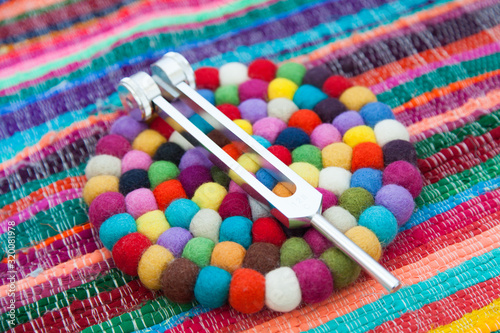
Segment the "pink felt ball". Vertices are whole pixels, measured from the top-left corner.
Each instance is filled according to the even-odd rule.
[[[158,210],[158,206],[155,198],[153,192],[149,189],[144,188],[140,188],[133,191],[127,194],[125,198],[125,201],[127,212],[131,215],[136,219],[146,213],[151,211]]]
[[[308,259],[294,265],[292,269],[295,273],[299,282],[302,294],[302,300],[306,303],[318,303],[328,298],[333,293],[333,278],[328,266],[320,260],[316,259]]]
[[[324,236],[318,231],[314,228],[310,228],[303,236],[304,240],[308,243],[313,252],[316,257],[320,256],[324,251],[333,246],[333,244]]]
[[[334,193],[323,188],[315,188],[323,195],[322,204],[322,212],[331,207],[337,205],[338,201],[338,199]]]
[[[100,155],[104,154],[114,156],[121,159],[127,152],[131,150],[131,146],[128,140],[123,137],[123,136],[115,134],[111,134],[103,137],[98,141],[96,147],[96,152],[95,150],[96,155]]]
[[[264,138],[273,144],[277,137],[287,126],[285,122],[280,119],[272,117],[266,117],[256,121],[253,125],[253,134],[260,136]]]
[[[252,214],[250,205],[246,194],[237,192],[233,192],[227,194],[222,201],[218,211],[220,216],[223,220],[229,217],[236,216],[243,216],[249,219],[252,219]]]
[[[338,142],[342,142],[342,137],[338,129],[331,124],[325,123],[316,127],[311,134],[311,143],[317,147],[322,149],[332,143]]]
[[[229,184],[228,193],[241,193],[245,194],[246,193],[238,184],[231,180]]]
[[[131,150],[124,155],[122,161],[121,168],[122,166],[122,174],[130,170],[135,169],[142,169],[147,171],[152,163],[152,159],[149,154],[142,151],[136,150]]]
[[[243,83],[238,87],[238,91],[240,99],[240,101],[245,101],[249,99],[256,99],[267,100],[267,95],[268,87],[269,83],[263,80],[257,79],[252,79]]]
[[[101,194],[94,199],[90,205],[88,214],[89,216],[89,221],[93,224],[95,228],[99,229],[102,223],[112,216],[118,214],[125,213],[126,209],[125,200],[123,195],[117,192],[106,192]]]
[[[407,189],[411,194],[415,198],[421,193],[423,185],[422,177],[418,169],[413,165],[408,162],[404,161],[397,161],[388,165],[383,172],[383,185],[393,184],[401,186]]]

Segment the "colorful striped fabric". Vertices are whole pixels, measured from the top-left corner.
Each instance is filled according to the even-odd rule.
[[[500,1],[496,0],[211,0],[0,0],[0,259],[0,330],[19,332],[237,332],[300,332],[492,332],[500,330],[500,76]],[[404,282],[405,287],[389,296],[373,279],[363,275],[355,284],[339,291],[320,304],[306,305],[284,314],[264,310],[251,316],[227,307],[207,309],[195,304],[176,305],[120,272],[88,222],[87,209],[81,197],[86,163],[93,153],[97,140],[106,134],[114,120],[123,114],[115,89],[121,78],[145,69],[167,51],[180,51],[196,68],[236,61],[247,63],[261,56],[277,62],[294,61],[349,77],[354,83],[370,87],[379,99],[393,107],[397,119],[407,126],[416,147],[425,187],[416,201],[418,209],[384,253],[381,263]],[[16,260],[13,267],[7,265],[10,226],[15,233]],[[12,306],[8,294],[12,267],[17,282]]]

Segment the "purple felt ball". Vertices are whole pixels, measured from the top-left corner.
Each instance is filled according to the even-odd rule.
[[[331,124],[325,123],[316,127],[311,134],[311,143],[320,149],[322,149],[332,143],[338,142],[342,142],[342,137],[338,129]]]
[[[110,134],[115,134],[120,135],[127,139],[127,140],[131,142],[143,131],[147,128],[147,124],[143,122],[139,122],[129,116],[123,116],[114,122],[110,130]]]
[[[175,257],[180,257],[185,246],[193,237],[191,233],[187,230],[183,228],[179,227],[172,227],[167,230],[161,234],[157,241],[157,245],[164,247],[170,251]]]
[[[136,219],[146,213],[151,211],[158,210],[158,206],[153,192],[149,189],[144,188],[140,188],[133,191],[127,194],[125,198],[125,201],[127,212],[131,215]]]
[[[299,282],[302,294],[302,300],[306,303],[317,303],[327,299],[332,293],[334,289],[332,275],[328,267],[321,260],[315,259],[308,259],[294,265],[292,269],[295,273]]]
[[[355,111],[346,111],[348,112],[344,112],[335,118],[332,123],[339,131],[343,136],[350,128],[358,126],[364,125],[364,123],[363,119],[359,113]]]
[[[208,159],[209,152],[202,147],[196,147],[185,152],[181,159],[178,167],[181,171],[191,166],[198,165],[203,166],[207,168],[211,168],[214,164]]]
[[[267,96],[268,88],[269,83],[266,81],[258,79],[251,79],[239,85],[238,89],[240,101],[245,101],[251,99],[256,99],[267,100]]]
[[[126,209],[125,198],[121,193],[115,192],[106,192],[101,194],[94,199],[90,205],[88,214],[89,216],[89,220],[94,226],[98,230],[103,222],[107,220],[110,217],[117,214],[125,213]]]
[[[178,179],[181,183],[188,197],[192,197],[198,187],[204,183],[213,181],[212,180],[210,169],[200,165],[195,165],[188,167],[180,172]]]
[[[122,174],[130,170],[135,169],[142,169],[147,171],[152,163],[152,159],[149,154],[142,151],[136,150],[131,150],[124,155],[121,166],[122,170]]]
[[[387,143],[382,147],[384,159],[384,165],[387,166],[393,162],[401,160],[406,161],[414,165],[417,165],[417,156],[415,148],[412,143],[404,140],[394,140]]]
[[[316,257],[320,256],[324,251],[333,246],[332,242],[330,241],[318,231],[314,228],[310,228],[305,234],[303,238],[309,245],[313,252]]]
[[[403,225],[408,221],[412,214],[415,206],[413,198],[409,191],[403,187],[396,185],[390,184],[382,187],[377,193],[375,199],[375,204],[382,206],[388,209],[395,216],[399,226]]]
[[[115,134],[111,134],[103,137],[97,142],[96,147],[96,152],[95,150],[96,155],[100,155],[104,154],[114,156],[121,159],[127,152],[131,150],[131,146],[128,140],[123,137],[123,136]]]
[[[187,118],[189,118],[195,114],[195,111],[193,110],[183,102],[179,100],[174,100],[176,101],[171,102],[172,106],[173,106],[182,114]]]
[[[331,207],[337,205],[338,201],[338,199],[334,193],[323,188],[315,188],[323,195],[322,204],[322,212]]]
[[[240,111],[242,118],[247,120],[251,122],[252,124],[259,120],[259,119],[267,117],[267,103],[260,99],[248,99],[240,104],[238,107]]]
[[[383,173],[383,185],[393,184],[401,186],[407,189],[411,194],[415,198],[421,193],[423,185],[422,177],[419,171],[415,166],[408,162],[404,161],[397,161],[388,165],[385,169]]]
[[[256,121],[253,125],[253,134],[264,138],[273,144],[276,139],[281,132],[288,127],[286,123],[280,119],[272,117],[266,117]]]

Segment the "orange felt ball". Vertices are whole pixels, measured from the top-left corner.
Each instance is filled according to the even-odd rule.
[[[295,192],[296,188],[295,184],[291,183],[284,182],[280,182],[273,188],[272,192],[278,196],[281,197],[287,197],[292,196]]]
[[[310,135],[316,127],[322,124],[320,117],[313,111],[305,109],[303,109],[295,112],[290,118],[288,122],[288,127],[295,127],[301,129],[309,135]]]
[[[168,207],[171,202],[177,199],[183,198],[187,199],[186,193],[179,180],[173,179],[164,182],[158,185],[153,191],[153,193],[156,199],[159,209],[163,211]]]
[[[260,273],[254,270],[246,268],[242,268],[235,271],[232,277],[229,292],[229,302],[232,307],[238,311],[243,313],[250,314],[258,312],[263,308],[265,299],[265,277]]]
[[[211,259],[211,266],[216,266],[225,270],[232,274],[236,270],[241,267],[245,256],[246,252],[245,248],[241,245],[237,243],[230,241],[224,241],[217,244],[214,248],[212,252]]]
[[[353,149],[351,167],[351,171],[354,172],[359,169],[364,168],[369,168],[383,170],[384,166],[383,155],[382,149],[377,144],[370,142],[366,142],[356,145]]]

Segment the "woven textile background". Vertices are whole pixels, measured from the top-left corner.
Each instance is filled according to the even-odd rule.
[[[0,330],[22,332],[231,332],[247,330],[254,332],[308,331],[315,332],[428,332],[490,332],[500,330],[500,53],[500,0],[334,0],[328,1],[298,0],[0,0],[0,259]],[[192,304],[180,306],[147,289],[115,268],[110,256],[87,221],[86,205],[80,197],[85,180],[84,169],[97,141],[122,113],[115,89],[119,80],[145,68],[171,49],[182,53],[195,66],[219,66],[233,60],[248,63],[261,56],[279,63],[289,59],[350,77],[354,83],[370,87],[380,100],[392,106],[398,120],[406,125],[416,146],[425,187],[417,202],[418,210],[393,242],[385,251],[381,262],[404,282],[406,288],[387,296],[376,282],[365,277],[320,304],[305,306],[286,314],[264,311],[248,316],[226,307],[211,310]],[[9,268],[6,262],[9,221],[15,221],[16,247],[19,251],[14,269],[17,282],[15,321],[9,321]]]

